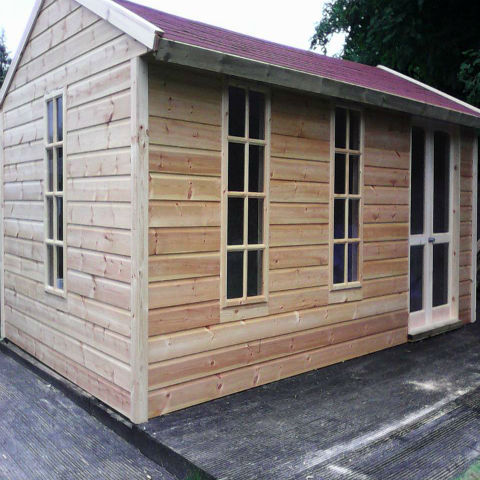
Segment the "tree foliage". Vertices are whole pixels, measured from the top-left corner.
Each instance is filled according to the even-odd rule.
[[[334,33],[345,33],[345,42],[342,58],[372,65],[382,64],[458,97],[480,105],[480,0],[330,0],[325,6],[322,18],[316,27],[312,42],[312,48],[321,47],[325,53],[326,46]]]
[[[2,29],[0,32],[0,88],[2,85],[4,80],[11,61],[9,54],[6,47],[4,31]]]

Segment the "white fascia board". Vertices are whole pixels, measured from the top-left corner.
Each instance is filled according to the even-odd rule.
[[[163,30],[136,14],[111,0],[76,0],[78,3],[87,8],[100,17],[113,25],[147,47],[150,50],[156,51],[159,38],[164,34]]]
[[[27,25],[23,33],[16,52],[7,72],[7,74],[0,90],[0,107],[2,106],[8,89],[10,86],[22,55],[24,51],[37,18],[41,9],[44,0],[36,0],[28,21]]]
[[[468,108],[477,113],[480,114],[480,109],[470,104],[452,96],[446,93],[419,81],[392,69],[380,64],[376,67],[381,69],[397,76],[417,85],[422,87],[454,102],[458,104]]]

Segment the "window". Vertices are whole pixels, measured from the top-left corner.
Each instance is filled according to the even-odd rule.
[[[46,278],[46,289],[53,293],[63,294],[64,290],[65,266],[65,228],[64,205],[64,114],[64,108],[63,93],[46,96],[46,110],[45,114],[46,122],[45,147],[45,172],[46,172],[44,193],[45,207],[45,238],[46,260],[45,264]]]
[[[268,173],[268,119],[267,111],[269,99],[265,91],[243,87],[229,86],[225,95],[225,133],[223,163],[223,241],[224,245],[223,266],[223,304],[228,305],[266,301],[267,289],[265,278],[268,254],[266,240],[268,238],[267,205]]]
[[[334,115],[334,159],[332,188],[333,192],[333,250],[332,283],[335,287],[340,286],[345,287],[358,285],[360,280],[361,230],[361,176],[362,168],[361,115],[360,111],[343,108],[336,108]]]

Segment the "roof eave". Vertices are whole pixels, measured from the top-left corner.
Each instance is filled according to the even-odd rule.
[[[470,127],[480,128],[480,118],[472,115],[399,96],[303,72],[224,53],[162,38],[159,43],[155,57],[158,61],[196,68],[274,85],[342,99],[377,107],[386,108],[415,115],[458,124]]]

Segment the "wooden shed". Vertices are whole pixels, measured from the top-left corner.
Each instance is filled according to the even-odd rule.
[[[0,95],[1,187],[2,204],[1,335],[135,422],[406,342],[409,335],[425,334],[475,320],[477,171],[480,110],[386,68],[361,65],[263,41],[157,11],[122,0],[38,0]]]

